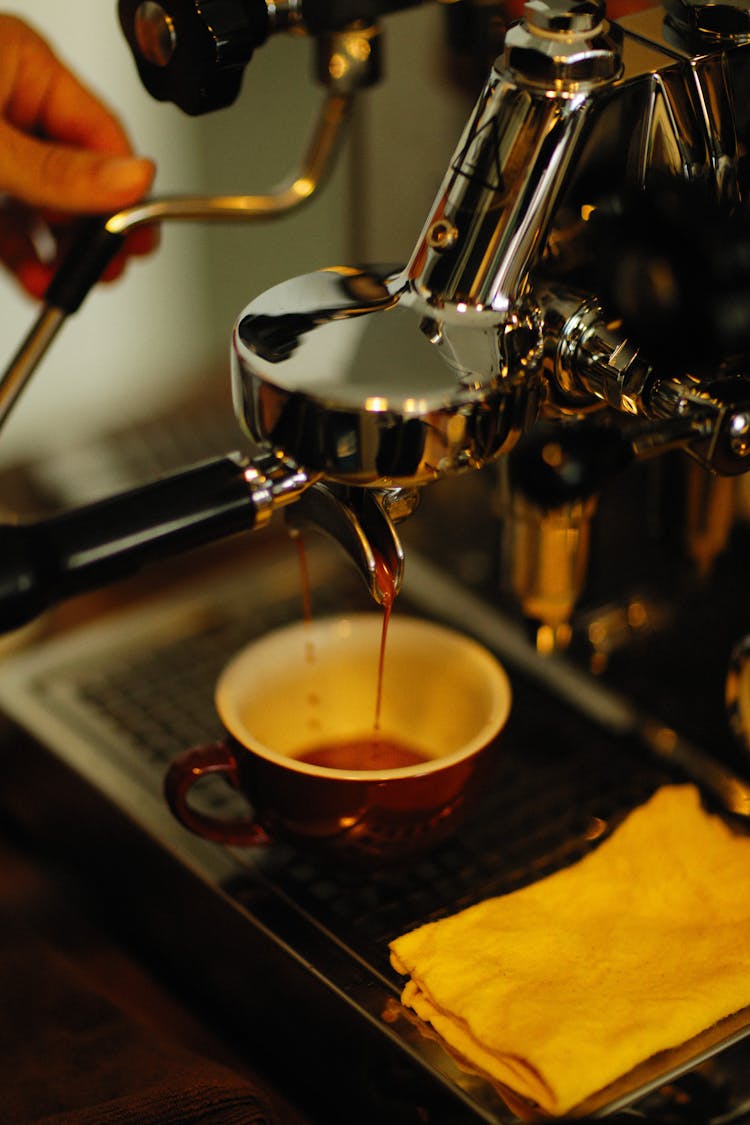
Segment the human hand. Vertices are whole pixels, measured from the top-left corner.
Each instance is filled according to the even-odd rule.
[[[127,135],[119,121],[55,55],[45,40],[18,18],[0,14],[0,194],[0,259],[30,295],[42,298],[73,235],[78,216],[112,213],[137,202],[149,189],[156,169],[150,160],[134,157]],[[103,275],[105,281],[121,275],[127,255],[149,253],[157,240],[152,228],[142,228],[132,233]]]

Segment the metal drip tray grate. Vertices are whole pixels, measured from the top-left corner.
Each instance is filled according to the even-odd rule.
[[[173,822],[160,797],[165,765],[176,752],[220,734],[212,700],[213,681],[228,658],[254,636],[301,615],[297,568],[274,559],[265,576],[253,567],[251,600],[244,574],[182,596],[159,609],[96,625],[7,662],[0,676],[0,704],[22,730],[120,812],[157,847],[216,894],[216,899],[250,928],[261,930],[276,963],[293,966],[294,989],[314,981],[316,1010],[338,1005],[351,1038],[373,1026],[435,1089],[434,1094],[408,1094],[415,1105],[433,1104],[431,1121],[517,1121],[491,1085],[465,1073],[408,1019],[394,1017],[401,983],[388,964],[388,941],[417,924],[448,914],[491,895],[505,893],[577,859],[608,828],[664,780],[664,774],[650,758],[513,669],[514,706],[500,766],[482,805],[456,838],[419,861],[363,873],[335,868],[285,844],[229,851],[197,840]],[[315,555],[315,613],[366,606],[364,591],[324,552]],[[424,583],[415,604],[407,589],[397,610],[445,617],[445,602],[431,607]],[[239,800],[227,785],[207,782],[202,798],[214,812]],[[221,926],[210,936],[214,948],[221,946]],[[183,933],[163,937],[182,944]],[[639,1094],[659,1086],[652,1080]],[[364,1109],[352,1119],[367,1120]]]

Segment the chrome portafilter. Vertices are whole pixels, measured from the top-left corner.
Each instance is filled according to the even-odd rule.
[[[531,379],[517,377],[532,372],[539,338],[534,326],[504,317],[477,322],[470,314],[439,320],[411,290],[403,275],[386,267],[363,269],[338,267],[302,276],[276,286],[248,305],[236,323],[233,340],[232,379],[235,414],[251,440],[281,451],[311,472],[348,486],[390,489],[422,485],[449,473],[483,466],[514,445],[529,410]]]

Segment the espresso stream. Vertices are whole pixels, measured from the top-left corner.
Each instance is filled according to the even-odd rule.
[[[399,740],[380,735],[383,679],[388,628],[395,597],[395,580],[385,558],[376,553],[375,558],[376,575],[382,594],[383,615],[378,664],[375,708],[372,735],[368,737],[324,742],[311,748],[296,756],[299,761],[312,765],[345,770],[385,770],[415,765],[428,760],[426,755]],[[310,582],[305,547],[302,536],[298,534],[294,537],[298,552],[302,590],[303,617],[306,622],[312,622]],[[311,663],[315,658],[314,645],[309,643],[305,656]]]

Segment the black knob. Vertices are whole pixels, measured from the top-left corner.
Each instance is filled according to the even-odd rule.
[[[121,26],[134,56],[141,80],[152,95],[160,101],[172,101],[188,114],[196,115],[225,107],[233,103],[240,90],[244,70],[256,47],[263,43],[268,33],[268,12],[264,0],[119,0],[118,9]]]

